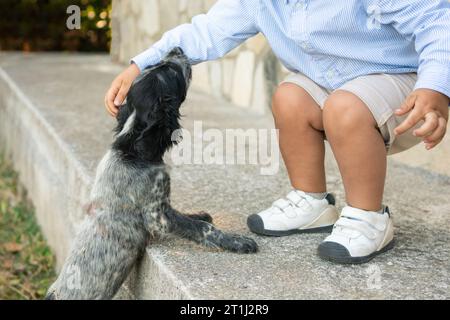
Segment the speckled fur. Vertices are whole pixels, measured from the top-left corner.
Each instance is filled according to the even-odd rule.
[[[162,159],[164,152],[172,146],[171,133],[179,127],[179,107],[185,99],[191,76],[191,69],[187,59],[179,48],[175,48],[161,63],[144,71],[131,88],[126,105],[122,106],[119,113],[115,141],[98,165],[90,202],[86,207],[87,216],[58,278],[48,291],[47,299],[109,299],[113,298],[151,238],[171,233],[207,246],[242,253],[252,253],[257,251],[257,245],[252,239],[238,235],[225,233],[213,227],[211,216],[206,213],[183,215],[170,206],[170,178]]]

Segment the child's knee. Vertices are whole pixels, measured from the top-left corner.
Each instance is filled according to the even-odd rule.
[[[333,93],[326,101],[324,105],[323,118],[324,125],[327,135],[332,134],[345,134],[352,133],[364,128],[376,128],[377,124],[370,110],[362,100],[352,93],[340,90]]]
[[[322,113],[319,106],[305,89],[291,83],[283,83],[278,87],[273,96],[272,101],[272,110],[274,117],[277,122],[284,122],[295,121],[299,126],[302,123],[311,124],[315,127],[322,127]]]

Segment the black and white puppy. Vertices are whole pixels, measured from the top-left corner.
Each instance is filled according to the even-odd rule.
[[[87,216],[58,278],[50,288],[47,295],[47,299],[110,299],[115,295],[151,238],[171,233],[209,247],[219,248],[239,253],[254,253],[259,249],[253,239],[238,235],[225,233],[213,227],[211,216],[205,213],[187,215],[181,214],[170,205],[170,178],[163,162],[163,155],[173,144],[172,133],[180,127],[179,120],[180,116],[179,109],[185,99],[191,76],[191,67],[181,49],[175,48],[158,64],[143,71],[133,84],[128,95],[127,103],[120,108],[115,139],[110,149],[99,163],[87,211]]]

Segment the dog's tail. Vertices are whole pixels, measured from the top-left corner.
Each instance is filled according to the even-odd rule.
[[[107,212],[98,212],[96,215],[87,219],[85,225],[77,236],[69,257],[66,261],[58,278],[48,291],[46,299],[55,300],[73,300],[112,299],[130,272],[135,262],[144,249],[147,241],[147,233],[143,226],[142,215],[138,213],[128,212],[113,213]]]

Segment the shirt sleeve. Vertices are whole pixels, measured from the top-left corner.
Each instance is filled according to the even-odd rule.
[[[450,2],[446,0],[373,0],[367,2],[371,2],[372,8],[379,5],[380,17],[380,23],[385,24],[390,24],[404,37],[414,42],[415,48],[419,55],[418,80],[414,89],[426,88],[441,92],[450,98]]]
[[[252,11],[249,7],[250,2],[256,5],[257,1],[235,0],[220,0],[205,14],[201,14],[193,17],[191,23],[183,24],[165,33],[162,38],[145,51],[135,57],[131,60],[142,70],[149,66],[158,63],[173,47],[181,47],[192,64],[196,64],[205,61],[220,58],[247,39],[255,35],[259,32],[256,27],[254,14],[250,12],[256,12],[255,7]]]

